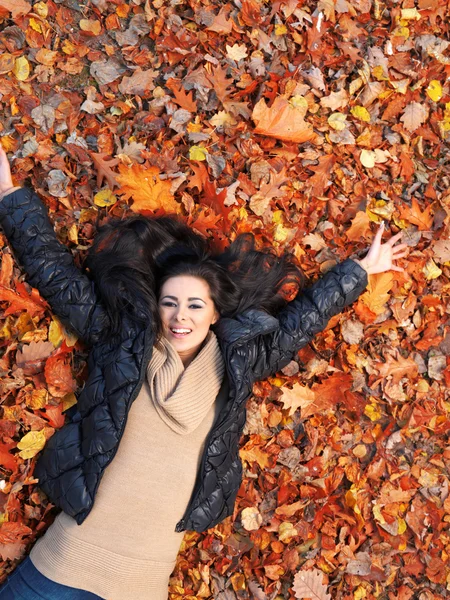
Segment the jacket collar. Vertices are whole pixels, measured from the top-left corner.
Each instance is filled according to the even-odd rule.
[[[279,327],[279,322],[277,318],[260,309],[248,309],[233,318],[222,317],[212,328],[221,342],[230,343],[242,342],[244,343],[257,336],[270,333],[276,331]]]

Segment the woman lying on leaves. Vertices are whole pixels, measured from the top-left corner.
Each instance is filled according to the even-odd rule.
[[[252,234],[240,234],[222,254],[209,254],[205,240],[174,217],[147,218],[140,216],[112,220],[100,228],[86,257],[86,274],[76,268],[70,251],[57,238],[44,205],[33,189],[13,187],[8,159],[0,150],[0,224],[29,282],[49,303],[54,313],[90,347],[89,375],[75,405],[69,409],[67,423],[49,438],[34,468],[39,487],[61,511],[0,591],[0,599],[52,599],[104,598],[108,600],[167,600],[168,584],[185,530],[205,531],[232,514],[242,475],[238,444],[246,419],[246,401],[251,395],[253,382],[272,376],[294,359],[299,349],[326,327],[328,320],[358,298],[367,285],[368,274],[403,269],[392,262],[405,256],[405,244],[396,245],[401,233],[382,243],[383,227],[378,230],[366,257],[359,261],[347,259],[289,302],[283,298],[286,283],[300,285],[303,278],[288,254],[281,256],[255,250]]]

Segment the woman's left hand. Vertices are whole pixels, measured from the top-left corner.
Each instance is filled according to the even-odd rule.
[[[400,244],[395,246],[396,242],[400,240],[402,236],[401,231],[392,237],[382,245],[381,241],[384,230],[384,220],[380,226],[370,247],[367,255],[362,259],[356,261],[366,270],[368,274],[373,274],[380,273],[391,270],[403,272],[404,268],[394,265],[392,261],[405,257],[408,253],[407,244]]]

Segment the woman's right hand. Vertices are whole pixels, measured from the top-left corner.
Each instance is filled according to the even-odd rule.
[[[1,143],[0,144],[0,197],[8,190],[14,187],[12,180],[11,171],[9,161]]]

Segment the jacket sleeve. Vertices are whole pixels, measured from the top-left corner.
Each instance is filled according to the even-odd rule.
[[[325,329],[330,318],[340,312],[347,306],[354,302],[367,286],[368,278],[366,270],[352,259],[347,259],[330,270],[313,285],[302,292],[277,315],[279,325],[274,332],[258,336],[247,342],[247,349],[254,381],[261,380],[276,373],[294,359],[298,351],[309,342],[318,333]]]
[[[88,343],[94,343],[109,325],[109,317],[95,294],[94,283],[75,266],[72,254],[68,248],[58,241],[53,227],[49,219],[47,210],[38,195],[31,188],[18,188],[4,196],[0,203],[0,223],[18,262],[26,272],[28,283],[39,291],[42,296],[48,301],[53,311],[63,322],[74,330],[81,339]]]

